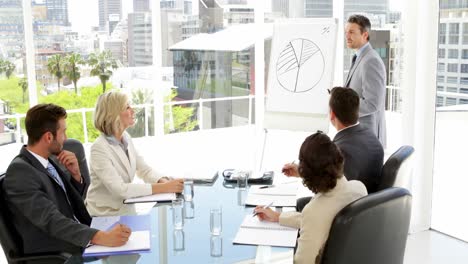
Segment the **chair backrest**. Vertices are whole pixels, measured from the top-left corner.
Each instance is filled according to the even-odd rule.
[[[0,242],[2,246],[5,255],[9,261],[15,257],[21,256],[23,251],[22,248],[22,242],[21,237],[17,231],[14,225],[10,220],[12,216],[8,207],[6,201],[3,189],[3,184],[5,177],[5,173],[0,176]]]
[[[400,187],[405,188],[411,190],[410,182],[411,178],[412,168],[412,155],[414,152],[414,147],[405,145],[401,147],[395,152],[391,155],[385,163],[382,169],[381,178],[377,191],[383,190],[387,188],[394,187]]]
[[[391,188],[368,195],[359,199],[348,205],[339,212],[332,223],[329,236],[322,255],[322,264],[358,263],[363,264],[377,263],[382,264],[399,264],[403,263],[405,249],[411,214],[411,196],[408,190],[401,188]]]
[[[79,165],[81,174],[83,178],[88,184],[89,187],[90,180],[90,176],[85,152],[83,145],[79,140],[73,139],[70,138],[65,141],[63,147],[64,149],[74,153],[78,160]],[[83,195],[83,199],[86,199],[87,189],[85,189]],[[66,169],[63,167],[62,165],[62,169]]]

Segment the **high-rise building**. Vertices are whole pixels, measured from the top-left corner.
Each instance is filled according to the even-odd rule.
[[[151,10],[149,0],[133,0],[133,12],[149,12]]]
[[[437,106],[447,106],[461,104],[468,104],[468,12],[468,1],[455,1],[441,0],[440,3],[439,46],[438,55],[437,78],[437,96],[436,100]]]
[[[175,10],[173,9],[182,10],[184,15],[191,15],[192,13],[192,1],[190,0],[160,0],[160,8],[163,9],[170,9]]]
[[[152,41],[152,20],[150,12],[137,12],[133,13],[128,13],[128,60],[129,66],[147,66],[153,64]]]
[[[200,32],[205,33],[213,33],[218,31],[223,28],[223,10],[216,0],[199,0],[199,8],[200,28]]]
[[[23,52],[24,38],[24,31],[23,16],[21,0],[2,0],[0,4],[0,58],[20,58]]]
[[[100,30],[107,31],[110,35],[119,21],[122,19],[122,4],[121,0],[99,0],[99,26]]]
[[[389,10],[388,5],[389,7],[388,0],[344,0],[344,18],[346,19],[349,15],[357,13],[361,14],[365,14],[380,15],[386,16]],[[305,17],[333,17],[333,0],[304,0]]]
[[[293,1],[287,0],[272,0],[271,4],[272,12],[275,14],[280,14],[281,17],[290,18],[299,18],[304,17],[304,0],[297,0]]]
[[[45,0],[45,4],[47,11],[47,20],[52,23],[65,26],[69,26],[68,9],[68,1],[66,0]]]

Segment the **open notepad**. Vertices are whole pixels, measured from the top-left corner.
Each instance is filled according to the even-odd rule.
[[[263,221],[258,220],[258,218],[251,215],[246,215],[233,241],[234,244],[263,245],[275,246],[282,247],[294,247],[296,244],[298,229],[282,226],[278,223],[269,222]]]
[[[163,193],[159,194],[155,194],[151,195],[125,199],[123,202],[125,204],[139,203],[156,202],[169,202],[176,199],[176,194],[174,193]]]
[[[98,217],[93,217],[91,224],[91,227],[103,231],[108,231],[118,224],[122,224],[128,226],[132,231],[128,241],[125,245],[117,247],[110,247],[98,245],[92,245],[86,248],[82,256],[106,256],[113,255],[130,254],[144,252],[149,252],[151,248],[150,234],[151,230],[150,215],[136,215],[134,216],[120,216]]]
[[[295,206],[296,202],[297,186],[291,186],[289,185],[283,186],[279,185],[281,186],[263,189],[257,186],[252,186],[249,190],[246,200],[246,205],[256,206],[257,205],[266,205],[272,203],[272,206],[277,206],[281,207],[288,206]]]

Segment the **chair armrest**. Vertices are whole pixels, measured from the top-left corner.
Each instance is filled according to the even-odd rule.
[[[42,259],[46,260],[47,259],[53,259],[62,260],[66,261],[72,257],[72,254],[64,252],[47,252],[49,253],[34,254],[30,254],[19,257],[11,257],[11,260],[16,261],[14,262],[21,261],[38,260]]]

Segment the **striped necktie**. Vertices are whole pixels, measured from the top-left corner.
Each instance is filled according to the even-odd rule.
[[[63,182],[57,171],[53,165],[49,162],[47,166],[47,170],[51,175],[57,183],[58,183],[65,193],[66,193],[66,190]]]

